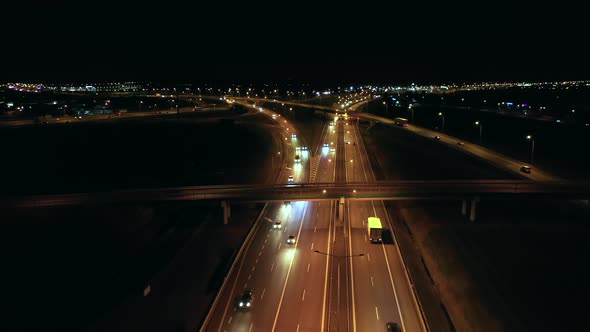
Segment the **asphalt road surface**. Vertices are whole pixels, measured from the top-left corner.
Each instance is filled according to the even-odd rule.
[[[271,206],[256,227],[244,254],[227,280],[227,286],[221,294],[208,325],[203,330],[210,331],[384,331],[386,322],[396,322],[407,331],[425,331],[417,303],[412,292],[399,252],[394,243],[371,244],[367,240],[366,219],[370,216],[380,217],[385,227],[389,229],[389,217],[381,201],[353,201],[345,201],[280,203]],[[320,147],[314,147],[313,155],[302,163],[301,173],[295,175],[296,181],[306,181],[312,174],[314,182],[357,182],[374,180],[363,144],[358,144],[360,135],[355,125],[338,120],[333,126],[327,124],[323,132]],[[250,309],[239,309],[237,303],[245,289],[253,290],[254,298]],[[273,221],[281,219],[282,229],[273,229]],[[293,245],[286,242],[289,235],[294,235],[298,241]]]

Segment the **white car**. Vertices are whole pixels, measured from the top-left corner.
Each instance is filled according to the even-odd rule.
[[[280,219],[279,219],[275,220],[275,221],[273,225],[273,229],[281,229],[282,227],[282,223]]]
[[[288,178],[288,182],[290,183],[294,182],[294,177],[291,175],[289,175]]]
[[[295,244],[296,242],[296,240],[295,235],[290,234],[287,240],[288,245],[289,244]]]

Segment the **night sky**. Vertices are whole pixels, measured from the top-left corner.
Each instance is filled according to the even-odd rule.
[[[25,81],[64,82],[134,80],[166,82],[270,82],[287,80],[320,84],[350,83],[400,83],[411,82],[428,83],[496,80],[558,80],[590,78],[587,49],[589,28],[584,25],[584,10],[565,1],[548,6],[529,1],[500,1],[480,2],[414,2],[402,5],[389,1],[385,4],[369,1],[357,1],[354,6],[333,2],[276,2],[265,4],[195,1],[183,3],[177,1],[149,2],[113,2],[31,1],[19,4],[11,3],[2,11],[2,60],[0,64],[0,81]]]

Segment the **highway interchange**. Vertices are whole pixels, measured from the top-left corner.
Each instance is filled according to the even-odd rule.
[[[382,201],[360,200],[346,200],[342,206],[338,200],[328,201],[295,201],[288,203],[269,203],[247,240],[242,254],[235,263],[215,303],[203,331],[384,331],[386,322],[395,322],[406,331],[425,331],[427,322],[423,317],[393,232],[384,244],[371,244],[367,241],[366,221],[369,216],[378,216],[389,231],[394,223]],[[375,183],[375,178],[356,121],[340,119],[330,124],[326,123],[318,146],[307,146],[288,122],[267,109],[262,110],[283,127],[287,149],[283,150],[287,162],[276,184],[287,184],[289,175],[293,176],[295,184],[311,182],[320,183]],[[409,126],[404,129],[428,138],[438,133],[441,137],[441,143],[488,160],[500,168],[518,170],[519,163],[474,144],[457,147],[455,138],[422,128]],[[252,289],[254,296],[253,306],[248,310],[236,309],[237,300],[245,289]],[[535,180],[549,181],[558,179],[536,170],[529,178]],[[282,230],[273,229],[271,224],[278,219],[282,221]],[[297,238],[296,244],[286,244],[286,238],[292,234]],[[375,121],[386,123],[391,120],[375,117]],[[301,156],[301,164],[293,161],[296,154]],[[375,116],[362,114],[367,119]]]
[[[345,201],[341,208],[340,201],[270,203],[245,246],[245,250],[227,279],[209,318],[205,331],[384,331],[386,322],[395,322],[406,331],[425,331],[425,326],[396,242],[390,243],[372,244],[367,241],[366,219],[370,216],[377,216],[384,222],[384,228],[391,229],[391,223],[382,201]],[[332,123],[327,123],[322,133],[321,146],[313,147],[313,153],[295,149],[300,145],[297,138],[291,139],[290,156],[301,153],[302,165],[296,165],[294,159],[279,180],[286,184],[288,175],[292,174],[296,182],[307,182],[312,172],[316,182],[374,182],[374,177],[357,126],[351,122],[340,118]],[[237,301],[245,289],[252,289],[254,296],[252,306],[246,310],[237,307]],[[283,229],[272,229],[272,221],[282,219]],[[289,234],[296,235],[296,244],[286,244]]]

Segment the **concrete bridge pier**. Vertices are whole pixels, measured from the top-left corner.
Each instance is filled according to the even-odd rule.
[[[231,216],[230,215],[230,207],[229,202],[228,202],[224,200],[222,201],[221,202],[221,206],[223,210],[223,223],[224,225],[228,224]]]
[[[478,195],[471,200],[471,202],[470,215],[469,220],[473,222],[476,218],[476,205],[479,200],[479,199]]]
[[[340,197],[338,205],[338,209],[339,221],[341,223],[343,223],[345,199],[344,197]]]
[[[462,202],[461,214],[464,216],[466,215],[467,211],[467,200],[465,199],[463,199]]]

